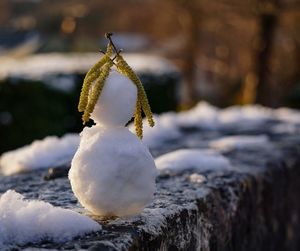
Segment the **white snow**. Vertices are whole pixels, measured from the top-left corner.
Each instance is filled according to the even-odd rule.
[[[16,244],[21,245],[31,242],[39,242],[45,240],[57,242],[63,242],[68,241],[77,236],[83,235],[90,232],[99,230],[102,228],[99,224],[88,217],[68,209],[64,209],[59,207],[55,207],[48,203],[42,201],[32,200],[25,200],[22,195],[12,190],[9,190],[0,197],[0,248],[1,250],[10,245]]]
[[[187,170],[196,170],[200,172],[210,171],[217,170],[223,170],[230,169],[231,165],[228,159],[215,151],[211,150],[189,149],[181,149],[165,154],[155,159],[155,163],[158,169],[162,172],[168,171],[166,172],[176,173],[181,172]]]
[[[228,136],[220,138],[221,139],[214,140],[209,143],[210,147],[220,150],[226,150],[224,151],[235,149],[249,148],[253,148],[263,146],[268,144],[269,140],[267,136],[265,135],[255,135],[257,136],[249,135],[236,135],[234,136]]]
[[[203,101],[198,103],[195,107],[187,111],[182,112],[178,113],[176,120],[178,126],[189,127],[198,127],[208,129],[217,129],[219,121],[218,122],[219,109]]]
[[[275,113],[276,118],[284,122],[290,123],[293,124],[300,124],[300,112],[294,109],[292,109],[283,107],[278,109],[277,109]]]
[[[203,128],[211,130],[217,130],[225,126],[244,126],[248,127],[255,126],[259,126],[267,120],[271,119],[280,120],[282,123],[272,127],[275,133],[292,132],[298,131],[297,127],[300,123],[300,112],[289,108],[280,108],[274,110],[256,105],[240,107],[236,106],[223,109],[219,109],[212,106],[205,102],[199,102],[197,106],[191,110],[178,113],[170,112],[159,115],[155,115],[154,118],[156,124],[154,128],[149,127],[146,120],[144,120],[144,134],[143,143],[151,148],[157,147],[167,141],[178,140],[183,135],[180,131],[180,127],[194,127]],[[34,141],[31,145],[23,147],[19,149],[5,153],[0,158],[0,165],[2,173],[9,175],[20,172],[28,171],[40,168],[46,168],[57,165],[64,162],[70,162],[79,144],[79,136],[74,134],[60,138],[54,137],[48,137],[42,140]],[[238,138],[238,144],[249,145],[249,138]],[[123,112],[127,114],[129,120],[132,112],[131,108]],[[114,109],[121,106],[116,100],[115,106],[107,109]],[[232,139],[228,140],[224,143],[224,138],[222,144],[233,144]],[[135,130],[133,124],[129,124],[129,128],[133,133]],[[122,123],[127,120],[124,115]],[[237,145],[237,138],[235,138],[235,148]],[[253,138],[250,139],[253,145]],[[263,139],[258,136],[260,140]]]
[[[179,112],[180,113],[169,112],[159,115],[155,115],[156,126],[154,128],[150,128],[147,124],[146,119],[144,122],[144,136],[143,141],[148,147],[153,148],[161,144],[166,141],[180,138],[181,134],[180,131],[180,127],[189,127],[200,128],[210,130],[217,130],[225,126],[241,126],[245,127],[258,126],[268,120],[276,118],[274,110],[257,105],[250,105],[242,107],[238,106],[229,107],[224,109],[219,109],[205,102],[201,101],[193,108],[187,111]],[[134,132],[134,127],[132,123],[129,127],[132,132]],[[288,114],[286,118],[289,119]],[[281,119],[283,119],[282,115]]]
[[[137,89],[135,85],[128,78],[114,70],[112,70],[109,75],[104,85],[103,89],[99,98],[95,106],[93,113],[91,114],[91,118],[98,124],[109,126],[124,126],[133,116],[135,109],[136,102],[137,96]]]
[[[189,176],[189,180],[193,183],[203,183],[205,180],[206,182],[206,180],[205,176],[204,176],[200,174],[194,173]]]
[[[79,136],[76,134],[67,134],[61,138],[54,136],[49,136],[41,140],[37,140],[30,144],[19,149],[7,152],[1,155],[0,159],[0,163],[1,171],[4,175],[10,175],[31,170],[47,168],[70,162],[70,161],[74,155],[79,144]]]
[[[93,213],[99,215],[110,215],[125,216],[139,214],[144,208],[148,204],[152,201],[155,189],[156,168],[152,157],[148,150],[137,137],[124,127],[103,127],[99,124],[90,128],[86,128],[82,133],[82,142],[72,161],[72,165],[69,173],[69,177],[73,192],[84,207]]]
[[[236,125],[234,126],[242,125],[246,125],[250,126],[259,124],[273,117],[273,113],[271,109],[269,108],[263,107],[259,105],[248,105],[246,106],[234,106],[226,108],[220,111],[219,116],[219,123],[222,125]]]
[[[1,58],[0,79],[10,76],[19,76],[37,79],[43,78],[43,76],[60,73],[66,74],[81,73],[86,73],[90,67],[100,59],[101,55],[93,52],[91,53],[72,53],[68,54],[54,53],[37,54],[21,58],[3,57]],[[128,54],[124,53],[123,55],[126,60],[133,69],[138,72],[150,72],[154,73],[178,71],[171,62],[159,56],[152,55],[141,53],[130,53]]]
[[[273,131],[271,132],[282,134],[280,133],[289,134],[294,134],[298,132],[300,132],[300,128],[296,125],[298,124],[284,122],[276,125],[272,126],[271,130]]]

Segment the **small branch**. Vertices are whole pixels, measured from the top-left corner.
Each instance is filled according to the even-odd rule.
[[[123,50],[118,50],[114,43],[113,42],[111,36],[112,38],[113,33],[109,32],[107,33],[105,33],[105,37],[109,40],[116,54],[119,55],[119,53]]]
[[[99,52],[105,55],[106,53],[102,50],[100,48]]]

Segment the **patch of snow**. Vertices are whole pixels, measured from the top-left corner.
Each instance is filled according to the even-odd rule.
[[[284,122],[298,124],[300,124],[300,112],[297,110],[283,107],[276,110],[275,113],[276,118]]]
[[[162,172],[169,172],[174,173],[182,172],[186,170],[194,170],[200,172],[229,169],[232,167],[228,159],[215,151],[211,150],[189,149],[180,149],[175,151],[165,154],[155,159],[155,163],[158,169]]]
[[[159,115],[154,115],[155,127],[149,127],[147,122],[144,118],[144,134],[143,143],[150,148],[154,148],[164,144],[166,142],[179,139],[183,135],[179,128],[184,127],[190,127],[203,128],[213,130],[217,130],[225,126],[248,126],[248,127],[260,125],[269,120],[278,120],[283,122],[277,126],[273,126],[275,133],[282,133],[295,132],[298,130],[297,125],[300,124],[300,113],[296,110],[285,108],[281,108],[274,110],[257,105],[251,106],[250,105],[242,107],[238,106],[231,107],[224,109],[219,109],[212,106],[205,102],[199,102],[197,106],[191,110],[178,113],[173,112],[169,112]],[[16,150],[5,153],[0,157],[0,164],[1,170],[5,175],[9,175],[20,172],[41,168],[46,168],[69,162],[70,162],[79,144],[79,136],[73,134],[73,137],[67,136],[60,139],[56,137],[48,137],[43,140],[38,140],[29,145]],[[228,147],[248,147],[266,143],[264,137],[253,138],[253,136],[242,136],[238,138],[229,138],[218,141],[218,143],[212,141],[212,147],[220,149]],[[128,127],[131,132],[136,131],[132,122]],[[129,117],[127,112],[124,122]]]
[[[12,151],[7,152],[1,155],[0,159],[0,163],[1,171],[4,175],[10,175],[22,172],[29,171],[37,169],[43,169],[64,164],[69,163],[74,155],[79,145],[79,134],[67,134],[61,138],[54,136],[49,136],[41,140],[37,140],[32,143],[31,144]]]
[[[293,134],[298,132],[299,130],[300,132],[300,128],[297,127],[297,124],[284,122],[283,123],[277,124],[273,126],[272,127],[271,129],[273,133],[280,133],[278,134],[284,133]]]
[[[99,224],[88,217],[68,209],[64,209],[59,207],[55,207],[48,203],[42,201],[30,200],[25,200],[22,195],[12,190],[9,190],[1,196],[0,201],[0,248],[11,245],[23,245],[30,242],[34,243],[46,240],[57,242],[63,242],[71,240],[76,236],[79,236],[94,231],[102,230]]]
[[[178,72],[178,69],[168,60],[162,57],[161,57],[154,55],[138,53],[127,53],[123,54],[123,55],[125,59],[132,68],[136,71],[141,73],[145,73],[150,72],[156,74],[168,73],[173,72]]]
[[[163,227],[166,227],[167,225],[167,219],[166,214],[168,214],[172,213],[172,210],[168,210],[164,208],[153,208],[155,209],[149,208],[147,208],[142,212],[141,217],[145,224],[144,230],[154,236],[159,234],[163,231]]]
[[[194,173],[190,175],[189,178],[190,182],[195,183],[204,183],[202,182],[206,181],[206,177],[200,174]]]
[[[218,127],[219,121],[218,122],[219,109],[203,101],[198,103],[195,107],[187,111],[182,112],[178,113],[176,121],[178,126],[187,127],[198,127],[206,129],[215,129]]]
[[[233,125],[237,126],[239,124],[252,125],[256,125],[264,122],[268,120],[273,118],[273,111],[269,108],[264,107],[257,105],[249,105],[247,106],[234,106],[226,108],[220,111],[219,116],[219,122],[223,125]]]
[[[219,139],[211,141],[209,144],[210,147],[220,150],[228,151],[229,150],[235,149],[252,148],[258,147],[269,144],[269,138],[265,135],[259,135],[255,136],[249,135],[236,135],[234,136],[229,136],[223,137]]]

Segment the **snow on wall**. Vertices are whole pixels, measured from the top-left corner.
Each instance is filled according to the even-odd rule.
[[[64,242],[70,240],[76,236],[79,236],[94,231],[102,230],[99,224],[88,217],[80,214],[71,210],[52,206],[51,204],[41,201],[37,201],[33,200],[29,201],[25,200],[22,195],[12,190],[9,190],[0,197],[0,248],[1,250],[10,245],[22,245],[31,242],[35,243],[45,240],[50,240],[56,242]]]
[[[255,125],[266,121],[273,118],[273,110],[269,108],[263,107],[259,105],[249,105],[245,106],[235,106],[229,107],[220,111],[219,116],[219,123],[223,125],[234,124],[248,124]]]
[[[54,136],[49,136],[41,140],[37,140],[28,145],[13,151],[5,152],[0,158],[0,162],[1,172],[5,175],[10,175],[21,172],[37,169],[42,169],[51,167],[56,166],[70,162],[74,155],[79,145],[79,136],[76,134],[67,134],[61,138]]]
[[[265,145],[269,143],[268,137],[264,135],[259,135],[255,136],[249,135],[236,135],[234,136],[229,136],[223,137],[219,139],[211,141],[209,144],[209,146],[216,149],[221,150],[227,151],[228,150],[237,149],[259,147],[263,145]]]
[[[162,172],[168,171],[174,173],[181,172],[187,170],[196,170],[200,172],[205,172],[205,171],[230,169],[231,167],[229,160],[225,157],[218,153],[212,150],[187,149],[180,149],[175,151],[165,154],[155,159],[155,163],[158,169]]]
[[[180,128],[185,127],[195,127],[210,130],[218,130],[228,126],[257,126],[269,120],[277,120],[279,123],[274,128],[273,132],[289,131],[293,132],[297,131],[300,124],[300,112],[287,108],[271,109],[256,105],[250,105],[241,107],[235,106],[224,109],[218,109],[205,102],[199,102],[197,106],[188,111],[178,113],[170,112],[159,115],[155,115],[154,118],[156,124],[154,128],[149,127],[146,120],[144,120],[144,135],[143,142],[150,148],[154,148],[168,141],[177,140],[182,136]],[[61,138],[53,137],[47,137],[42,140],[35,141],[30,145],[3,154],[0,158],[0,171],[5,175],[11,175],[16,173],[54,166],[70,162],[79,144],[79,135],[67,135]],[[242,137],[222,139],[221,141],[211,142],[210,147],[215,148],[222,149],[230,147],[243,147],[262,143],[266,143],[267,139],[260,136],[249,138],[247,135]],[[130,131],[134,132],[134,127],[132,123],[129,126]]]

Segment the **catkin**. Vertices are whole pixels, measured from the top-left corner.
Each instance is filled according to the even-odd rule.
[[[142,109],[140,100],[137,98],[135,111],[134,118],[134,122],[136,134],[141,140],[143,136],[143,128],[142,113]]]
[[[82,118],[84,122],[85,123],[89,121],[90,117],[90,115],[93,111],[98,99],[100,95],[106,80],[110,72],[110,70],[113,65],[113,61],[108,57],[108,58],[107,62],[103,65],[100,71],[100,74],[96,82],[92,88],[92,92],[91,93],[89,98],[88,96],[88,102],[84,111],[83,117]],[[105,54],[104,58],[106,56]]]
[[[82,118],[84,123],[88,122],[104,86],[105,82],[107,78],[110,73],[111,68],[114,64],[114,58],[118,62],[116,63],[117,69],[120,73],[126,76],[136,85],[137,89],[137,98],[134,117],[134,122],[136,134],[141,140],[143,136],[143,123],[142,112],[144,112],[150,126],[153,127],[154,123],[153,117],[146,93],[140,80],[132,69],[118,52],[116,52],[117,56],[110,60],[114,49],[111,40],[107,47],[106,53],[88,72],[85,77],[82,88],[79,102],[78,109],[80,112],[84,112]]]
[[[147,119],[150,126],[153,127],[155,123],[154,122],[153,117],[150,106],[148,102],[147,96],[142,84],[139,78],[138,77],[134,72],[121,55],[117,55],[116,60],[117,58],[117,67],[120,72],[121,73],[127,76],[136,86],[138,90],[138,99],[141,106],[141,111],[142,109],[145,114]]]
[[[83,112],[87,106],[89,93],[91,87],[94,81],[98,78],[100,73],[100,69],[109,59],[113,52],[113,48],[110,42],[107,47],[107,49],[106,53],[97,63],[93,65],[89,71],[87,73],[84,79],[81,91],[78,107],[79,112]]]

